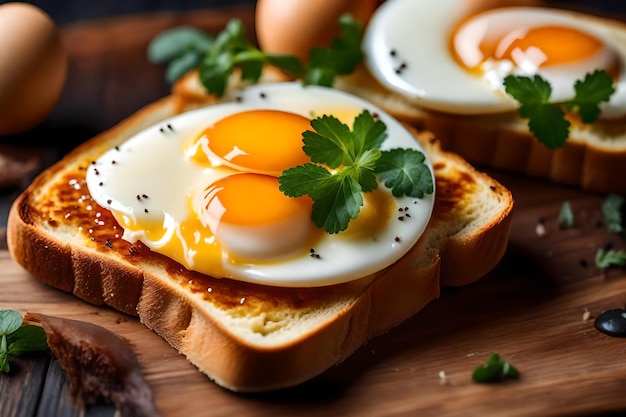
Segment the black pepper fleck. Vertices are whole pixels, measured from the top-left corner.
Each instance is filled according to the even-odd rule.
[[[399,216],[397,219],[400,221],[404,221],[405,217],[404,219],[404,216]]]
[[[401,240],[402,239],[398,236],[396,236],[394,240],[396,241],[394,242],[400,242]]]
[[[109,248],[112,248],[112,244],[110,238],[106,238],[106,241],[105,246]]]
[[[261,92],[259,95],[260,98],[262,99],[266,99],[267,96],[266,95],[264,92]]]
[[[391,49],[389,53],[391,55],[389,56],[395,57],[397,55],[397,51],[395,49]]]

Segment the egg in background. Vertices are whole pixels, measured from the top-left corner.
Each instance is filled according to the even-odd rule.
[[[309,50],[313,47],[328,47],[332,39],[339,35],[339,17],[346,13],[351,14],[353,18],[365,25],[378,5],[379,0],[258,0],[256,4],[255,20],[257,40],[261,49],[267,53],[295,55],[305,62],[308,58]]]
[[[364,36],[363,46],[368,69],[383,84],[424,108],[454,114],[488,114],[517,110],[518,103],[505,93],[502,81],[507,75],[532,75],[537,73],[547,79],[553,87],[552,101],[559,102],[572,98],[574,94],[574,82],[596,69],[604,69],[616,76],[616,92],[609,103],[603,104],[603,117],[619,117],[626,114],[626,45],[615,38],[609,25],[604,25],[600,19],[590,18],[578,13],[550,8],[532,7],[497,7],[490,10],[484,6],[490,2],[449,0],[428,1],[424,0],[388,0],[374,14]],[[513,53],[501,51],[508,45],[515,49]],[[583,45],[589,46],[585,52]],[[548,56],[541,56],[544,51]]]
[[[24,3],[12,2],[0,5],[0,135],[10,135],[20,133],[35,127],[50,114],[61,95],[67,77],[67,56],[62,43],[61,35],[51,18],[43,11],[35,6]]]

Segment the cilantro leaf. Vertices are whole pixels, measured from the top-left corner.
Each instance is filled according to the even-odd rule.
[[[416,150],[393,149],[388,151],[383,151],[380,159],[377,164],[375,171],[384,182],[385,186],[392,189],[392,194],[396,197],[404,195],[411,197],[422,198],[425,194],[429,194],[433,192],[433,179],[429,169],[424,163],[425,157],[422,153]]]
[[[164,31],[155,37],[148,46],[147,52],[148,60],[152,63],[159,64],[168,62],[190,53],[200,56],[210,45],[213,41],[213,37],[197,29],[191,27],[181,26]]]
[[[570,124],[565,118],[565,113],[557,106],[548,101],[552,92],[550,84],[540,76],[536,75],[534,77],[518,76],[507,76],[504,80],[505,91],[520,103],[519,113],[521,117],[528,119],[529,130],[535,135],[540,142],[550,149],[554,149],[562,146],[568,137]]]
[[[508,361],[501,359],[498,353],[492,353],[487,362],[476,367],[472,375],[472,379],[476,382],[481,383],[489,383],[501,381],[510,378],[519,378],[520,375],[518,370],[511,364]]]
[[[387,137],[386,128],[385,124],[381,121],[376,119],[366,110],[355,118],[353,126],[354,143],[353,148],[353,154],[357,155],[367,149],[372,149],[379,148]]]
[[[569,201],[564,201],[562,204],[561,209],[558,216],[558,224],[561,229],[570,228],[574,226],[574,215]]]
[[[624,229],[622,223],[622,209],[624,205],[624,197],[617,194],[609,194],[604,200],[602,204],[602,212],[604,221],[608,229],[612,232],[620,234],[624,232]]]
[[[223,31],[214,37],[192,28],[184,27],[170,29],[155,37],[148,47],[148,57],[151,62],[157,64],[169,62],[166,72],[166,81],[173,83],[191,69],[198,68],[200,80],[208,92],[221,97],[226,90],[229,79],[235,68],[240,68],[242,79],[254,83],[259,80],[264,65],[269,64],[281,69],[293,77],[301,78],[306,85],[332,86],[336,76],[352,73],[362,58],[361,45],[362,25],[348,14],[339,18],[340,36],[332,40],[329,48],[312,48],[309,52],[308,68],[295,55],[264,53],[246,38],[244,27],[240,19],[230,19]]]
[[[333,175],[328,178],[324,187],[316,189],[310,196],[315,201],[313,205],[312,218],[317,227],[322,228],[331,234],[338,233],[346,229],[350,220],[356,218],[363,203],[362,189],[358,181],[354,178],[348,175]]]
[[[299,197],[304,195],[316,193],[316,190],[323,189],[326,185],[329,178],[332,174],[322,166],[308,163],[303,165],[290,168],[284,171],[279,178],[279,190],[289,197]]]
[[[338,167],[343,164],[350,163],[350,146],[351,140],[345,140],[351,138],[350,128],[334,117],[325,115],[311,121],[311,125],[316,131],[305,131],[303,134],[304,152],[311,157],[312,162],[324,164],[333,169]]]
[[[8,359],[9,354],[8,353],[7,340],[7,336],[3,334],[0,338],[0,372],[3,372],[8,373],[10,370]]]
[[[365,110],[355,118],[352,129],[332,116],[322,116],[311,121],[312,130],[303,132],[304,151],[310,157],[312,162],[285,170],[278,179],[280,191],[291,197],[309,196],[314,202],[312,208],[312,218],[317,226],[323,228],[329,233],[338,233],[346,229],[350,221],[357,216],[363,204],[363,193],[372,191],[378,187],[379,181],[385,181],[385,185],[391,188],[394,196],[407,195],[420,198],[427,193],[432,193],[434,188],[432,174],[424,162],[425,158],[422,153],[412,149],[396,149],[384,152],[379,149],[387,135],[385,124],[373,117],[366,109]]]
[[[571,100],[565,103],[567,110],[579,113],[584,123],[593,123],[599,116],[601,112],[599,104],[603,102],[607,102],[615,91],[612,78],[603,70],[597,70],[590,74],[587,74],[583,80],[577,80],[574,86],[575,92],[575,97]]]
[[[505,91],[523,105],[535,105],[548,103],[552,90],[550,84],[541,77],[537,75],[533,77],[523,76],[515,76],[509,75],[504,80]]]
[[[596,266],[601,269],[606,269],[613,266],[622,267],[626,266],[626,251],[621,250],[617,251],[612,249],[608,250],[601,248],[596,252],[595,262]]]
[[[579,114],[583,123],[592,123],[599,117],[601,110],[599,106],[601,102],[608,101],[615,90],[611,77],[604,70],[598,70],[590,74],[587,74],[583,80],[577,80],[574,86],[575,94],[574,98],[563,103],[550,103],[552,89],[548,81],[537,75],[531,77],[510,75],[505,78],[503,83],[507,94],[508,94],[520,103],[519,112],[520,117],[528,119],[529,129],[541,143],[550,149],[554,149],[563,146],[569,135],[570,123],[566,118],[565,110]]]

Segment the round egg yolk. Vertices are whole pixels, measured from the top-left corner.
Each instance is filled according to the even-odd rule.
[[[244,171],[262,173],[278,176],[285,169],[306,163],[309,159],[302,149],[302,133],[310,128],[310,120],[300,115],[288,112],[275,110],[252,110],[233,114],[220,120],[203,132],[199,139],[207,138],[209,151],[230,166]]]
[[[489,60],[509,60],[517,67],[532,73],[537,69],[567,65],[578,65],[586,61],[593,61],[599,69],[604,69],[613,74],[617,72],[617,60],[615,54],[608,52],[604,43],[593,35],[573,27],[554,25],[531,27],[522,26],[505,28],[498,26],[491,32],[490,24],[505,26],[493,18],[483,17],[479,15],[461,25],[452,38],[452,51],[455,58],[462,66],[472,72],[483,73],[482,65]]]
[[[262,174],[248,173],[241,173],[228,176],[214,182],[199,195],[196,206],[202,224],[210,229],[232,259],[261,259],[270,261],[278,257],[287,257],[296,252],[301,253],[309,247],[314,236],[314,226],[311,220],[312,201],[307,197],[292,198],[284,195],[279,189],[279,183],[275,177]]]

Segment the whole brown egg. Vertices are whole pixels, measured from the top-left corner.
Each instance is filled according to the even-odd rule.
[[[0,135],[9,135],[23,132],[34,127],[43,121],[50,113],[61,95],[67,75],[67,57],[63,47],[60,33],[51,18],[43,11],[37,7],[26,3],[12,2],[0,5],[0,39],[2,43],[0,50]]]
[[[268,53],[286,54],[298,56],[301,60],[306,60],[310,49],[314,46],[321,47],[328,47],[332,38],[339,34],[338,18],[347,12],[364,25],[373,13],[380,1],[377,0],[257,0],[255,20],[257,40],[261,49]]]

